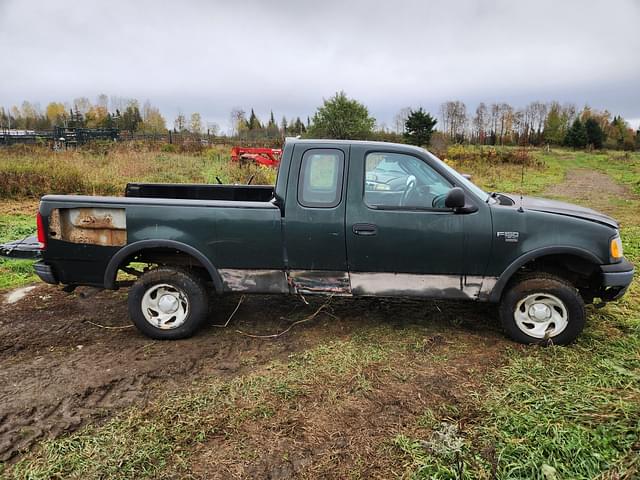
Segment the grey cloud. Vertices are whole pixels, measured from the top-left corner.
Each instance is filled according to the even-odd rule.
[[[147,99],[158,105],[170,120],[180,107],[184,112],[200,111],[204,118],[225,125],[232,106],[254,107],[263,118],[272,108],[277,115],[310,115],[322,99],[341,89],[368,105],[379,121],[390,124],[396,111],[406,105],[422,105],[434,111],[446,99],[463,99],[472,108],[479,101],[506,100],[517,104],[554,99],[605,108],[629,118],[640,118],[640,99],[636,87],[640,82],[640,37],[636,32],[640,19],[640,3],[634,0],[586,1],[582,0],[519,2],[505,0],[489,1],[312,1],[306,0],[254,1],[86,1],[0,0],[0,104],[7,105],[27,99],[43,103],[103,93]]]

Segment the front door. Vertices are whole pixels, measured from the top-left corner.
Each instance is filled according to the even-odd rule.
[[[464,214],[458,214],[445,207],[444,202],[447,192],[455,185],[430,164],[428,157],[399,151],[390,148],[355,145],[351,148],[350,176],[346,225],[347,252],[352,294],[357,295],[374,295],[425,296],[437,298],[467,298],[475,296],[480,288],[481,278],[463,276]]]

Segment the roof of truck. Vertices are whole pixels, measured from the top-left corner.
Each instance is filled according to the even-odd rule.
[[[359,145],[367,145],[385,147],[397,147],[422,151],[426,151],[423,148],[412,145],[388,142],[363,140],[349,140],[327,139],[303,139],[295,137],[287,137],[284,142],[289,143],[314,144],[328,144]]]

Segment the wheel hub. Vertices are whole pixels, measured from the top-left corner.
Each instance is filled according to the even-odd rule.
[[[523,298],[516,304],[514,314],[514,319],[518,328],[527,335],[531,337],[540,339],[549,338],[553,338],[563,332],[566,328],[569,322],[569,316],[567,308],[563,301],[559,298],[546,292],[539,292],[530,294]]]
[[[178,309],[179,305],[179,301],[174,295],[166,294],[161,296],[158,302],[158,307],[161,312],[167,314],[175,313]]]
[[[542,303],[536,303],[531,305],[529,309],[529,317],[533,320],[540,321],[545,320],[551,317],[551,309],[546,305]]]
[[[141,301],[141,306],[142,312],[146,320],[152,325],[157,328],[164,329],[174,329],[180,327],[186,320],[189,314],[189,300],[183,291],[176,286],[164,283],[166,284],[156,284],[149,287],[144,294]]]

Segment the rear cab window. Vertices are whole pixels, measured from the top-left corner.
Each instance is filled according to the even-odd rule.
[[[341,150],[331,149],[313,149],[304,153],[301,164],[300,174],[298,182],[298,201],[302,206],[310,208],[334,208],[341,202],[344,166],[344,155]]]

